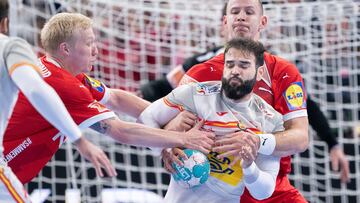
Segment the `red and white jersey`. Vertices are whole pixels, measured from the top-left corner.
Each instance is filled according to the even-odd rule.
[[[52,157],[66,138],[36,111],[21,92],[12,116],[7,127],[4,138],[4,159],[22,183],[27,183],[38,174],[38,173]],[[73,76],[67,71],[59,66],[55,61],[42,56],[40,66],[44,79],[49,85],[53,87],[62,100],[71,116],[75,122],[81,129],[85,129],[99,121],[110,118],[116,115],[98,102],[94,97],[96,90],[90,87],[85,85],[78,79]],[[104,88],[102,93],[105,95],[106,88]]]
[[[18,38],[7,37],[7,36],[0,34],[0,94],[0,159],[3,154],[3,136],[17,99],[19,90],[18,88],[12,80],[11,77],[12,72],[17,68],[23,65],[27,65],[32,67],[40,73],[40,72],[36,66],[37,62],[36,57],[33,53],[29,44],[25,40]]]
[[[224,96],[221,91],[221,82],[217,81],[215,82],[194,83],[187,85],[183,85],[175,89],[167,96],[150,105],[141,115],[143,123],[151,125],[155,127],[162,126],[184,109],[188,111],[192,112],[205,121],[202,130],[214,132],[218,138],[219,137],[239,131],[248,129],[256,133],[272,133],[284,130],[282,115],[276,111],[259,96],[253,94],[249,100],[239,103],[234,102]],[[221,159],[217,158],[218,153],[211,152],[208,156],[211,167],[210,177],[205,184],[198,187],[203,187],[202,191],[206,194],[210,202],[223,202],[218,197],[225,197],[235,200],[233,201],[228,200],[227,202],[239,202],[239,198],[242,194],[245,187],[242,170],[240,163],[236,163],[231,169],[227,165],[232,162],[234,158],[232,156]],[[255,161],[260,170],[264,170],[272,175],[275,181],[279,168],[280,159],[275,156],[267,156],[259,153]],[[189,195],[190,191],[179,192],[181,187],[173,184],[172,188],[168,192],[165,199],[168,202],[194,202],[194,195]]]
[[[253,92],[261,97],[277,111],[282,114],[285,121],[295,118],[307,116],[306,103],[306,97],[304,85],[301,75],[295,65],[277,56],[272,55],[266,52],[264,55],[265,66],[265,70],[261,80],[256,83]],[[224,66],[224,54],[222,53],[205,62],[194,66],[188,71],[180,83],[181,84],[185,84],[191,82],[200,82],[216,80],[221,80]],[[279,174],[286,174],[291,172],[291,156],[281,158],[281,168]]]

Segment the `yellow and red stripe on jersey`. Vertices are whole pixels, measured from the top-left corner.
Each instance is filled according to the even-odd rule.
[[[27,62],[20,62],[22,63],[17,63],[12,65],[9,70],[9,75],[11,75],[14,71],[15,70],[19,67],[23,66],[27,66],[31,67],[41,75],[42,75],[41,72],[40,68],[37,66],[33,64],[31,64]]]
[[[0,181],[4,183],[5,187],[7,188],[9,192],[16,202],[17,203],[24,203],[24,201],[21,197],[17,192],[15,188],[11,185],[11,183],[8,178],[4,175],[4,171],[1,167],[0,170]]]
[[[172,108],[175,108],[179,110],[180,111],[184,111],[184,107],[182,105],[176,104],[173,103],[168,100],[167,97],[164,97],[163,100],[166,105]]]

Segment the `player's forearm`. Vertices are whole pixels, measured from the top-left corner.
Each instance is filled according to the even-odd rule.
[[[334,146],[338,144],[337,140],[333,132],[331,131],[330,126],[327,119],[317,104],[312,100],[308,96],[307,101],[307,108],[309,123],[313,129],[314,129],[322,141],[326,142],[329,148],[329,150]]]
[[[263,171],[258,168],[255,162],[253,162],[250,166],[244,169],[243,168],[245,186],[253,197],[258,200],[262,200],[267,198],[271,196],[274,191],[275,188],[276,176],[273,175],[269,173]]]
[[[60,98],[56,93],[49,85],[44,82],[37,72],[30,67],[19,67],[12,73],[12,78],[15,83],[39,113],[53,125],[62,133],[66,135],[71,141],[74,141],[81,137],[81,131],[75,123],[69,114]]]
[[[146,107],[150,105],[150,103],[149,102],[134,95],[126,91],[118,89],[111,89],[109,102],[105,103],[106,107],[116,112],[126,113],[126,114],[134,117],[137,118]]]
[[[107,133],[114,139],[124,144],[135,145],[133,146],[156,147],[165,148],[172,147],[181,147],[185,146],[184,139],[181,139],[181,135],[177,132],[173,132],[152,128],[139,124],[120,121],[121,120],[117,119],[112,122],[111,127]]]
[[[282,157],[291,155],[305,151],[308,147],[309,142],[308,131],[308,118],[306,117],[301,117],[293,119],[292,119],[284,123],[285,131],[274,133],[276,140],[276,146],[274,151],[272,154],[276,156]]]

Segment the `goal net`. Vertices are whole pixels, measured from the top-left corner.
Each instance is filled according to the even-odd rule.
[[[292,159],[293,171],[290,177],[292,182],[310,202],[360,202],[359,146],[359,130],[355,130],[359,123],[360,84],[359,51],[360,4],[358,0],[263,0],[265,13],[269,18],[269,25],[262,35],[262,41],[270,51],[295,63],[303,75],[308,93],[321,107],[329,119],[332,128],[338,138],[340,145],[345,151],[350,162],[351,182],[346,185],[340,184],[339,175],[331,170],[328,148],[324,142],[320,141],[314,131],[310,132],[310,145],[308,150]],[[39,39],[40,28],[51,15],[61,11],[80,12],[93,19],[99,52],[98,60],[91,74],[111,87],[135,91],[143,84],[150,80],[158,79],[192,54],[201,52],[223,43],[219,31],[221,23],[221,11],[224,1],[220,0],[97,0],[13,0],[11,4],[11,34],[23,37],[33,44],[36,51],[41,55],[42,51]],[[102,202],[101,192],[109,188],[135,188],[147,190],[163,196],[166,192],[169,176],[162,167],[160,159],[152,155],[150,150],[117,144],[90,131],[89,138],[103,147],[116,167],[118,174],[117,178],[97,178],[90,164],[82,159],[73,147],[65,144],[37,177],[26,187],[30,193],[35,189],[50,189],[51,194],[46,200],[53,202],[65,202],[65,189],[79,189],[82,202]]]

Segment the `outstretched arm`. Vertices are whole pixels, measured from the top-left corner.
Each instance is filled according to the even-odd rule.
[[[91,128],[101,133],[106,134],[110,136],[117,141],[121,143],[126,144],[138,146],[151,147],[159,147],[163,148],[172,147],[181,147],[195,149],[203,152],[208,153],[213,143],[213,139],[215,135],[212,133],[200,131],[199,129],[202,125],[202,122],[200,122],[193,128],[189,131],[185,133],[170,131],[163,130],[161,129],[151,128],[141,124],[126,122],[122,121],[117,118],[111,118],[98,122],[91,126]]]
[[[110,91],[110,95],[109,99],[104,105],[108,108],[116,112],[123,113],[124,113],[133,117],[137,118],[146,107],[150,105],[150,102],[147,101],[129,92],[119,89],[107,89]]]

